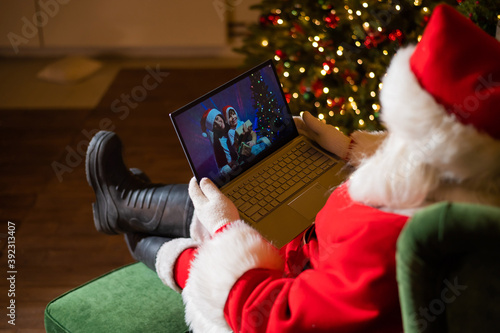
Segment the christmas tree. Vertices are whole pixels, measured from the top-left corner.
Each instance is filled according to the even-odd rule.
[[[375,130],[383,128],[379,119],[380,106],[378,96],[382,84],[381,80],[393,55],[401,46],[418,42],[434,7],[443,1],[421,0],[315,0],[301,1],[279,0],[263,0],[261,4],[252,7],[260,12],[260,21],[252,25],[242,47],[236,50],[246,55],[247,65],[253,65],[270,58],[274,59],[286,97],[294,114],[298,115],[302,110],[310,111],[320,119],[336,126],[347,133],[357,129]],[[490,34],[495,34],[500,12],[500,0],[447,0],[449,4],[454,6]]]
[[[256,133],[260,136],[264,136],[272,141],[276,136],[276,131],[281,127],[278,123],[281,119],[281,110],[283,106],[279,105],[277,97],[274,95],[265,82],[260,72],[258,72],[251,75],[250,78],[253,102],[253,107],[258,111],[256,112],[257,124]]]

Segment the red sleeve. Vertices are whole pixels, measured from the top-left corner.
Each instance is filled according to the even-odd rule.
[[[177,259],[174,266],[174,277],[175,281],[180,288],[183,289],[185,288],[186,282],[189,276],[189,268],[190,270],[192,260],[195,258],[197,252],[197,248],[188,248],[181,253]],[[226,224],[217,230],[216,233],[222,232],[231,224]]]
[[[186,282],[189,276],[189,270],[191,266],[191,263],[195,256],[197,252],[197,248],[188,248],[181,253],[177,259],[174,268],[174,277],[175,281],[180,288],[183,289],[185,288]]]

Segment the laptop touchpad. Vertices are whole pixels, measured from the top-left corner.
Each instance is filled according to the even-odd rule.
[[[316,183],[310,188],[301,194],[291,202],[287,205],[307,219],[311,221],[316,217],[316,215],[326,202],[329,194],[327,189],[318,183]]]

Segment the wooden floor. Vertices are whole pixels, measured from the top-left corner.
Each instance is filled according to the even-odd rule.
[[[90,136],[100,129],[115,130],[122,139],[125,148],[124,157],[128,166],[142,168],[154,182],[172,183],[188,181],[192,176],[168,116],[171,112],[242,72],[237,69],[162,69],[162,76],[156,76],[159,84],[155,87],[154,78],[145,68],[120,72],[97,108],[90,110],[0,110],[0,248],[1,252],[0,293],[0,332],[44,332],[43,314],[47,303],[61,294],[104,273],[132,261],[121,236],[108,236],[97,233],[94,228],[91,207],[94,197],[86,181],[84,167],[84,155]],[[15,226],[15,267],[7,267],[7,240],[9,225],[12,232]],[[15,299],[15,326],[8,324],[7,307]],[[10,275],[15,278],[13,285],[7,279]],[[9,297],[10,288],[15,294]]]

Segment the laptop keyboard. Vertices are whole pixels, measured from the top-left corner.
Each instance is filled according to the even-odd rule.
[[[311,182],[325,172],[331,167],[337,163],[334,160],[330,159],[316,149],[309,143],[301,141],[294,148],[287,150],[285,154],[277,159],[273,164],[267,165],[250,178],[226,195],[234,202],[238,209],[257,222],[267,215],[293,194]]]

